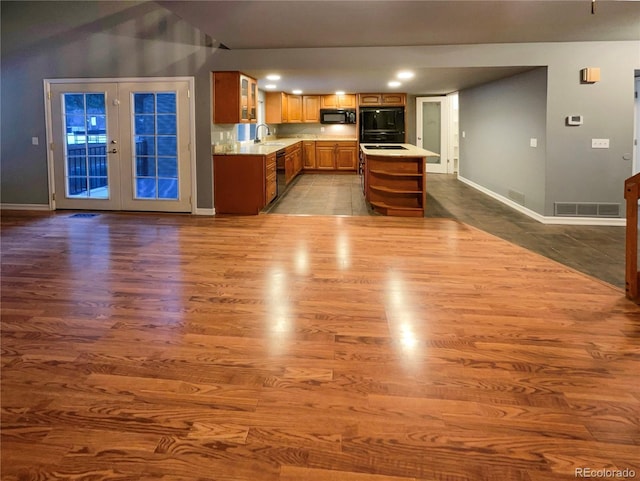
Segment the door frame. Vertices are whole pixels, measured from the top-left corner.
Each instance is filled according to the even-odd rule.
[[[112,78],[76,78],[54,79],[43,79],[45,112],[47,165],[49,193],[49,210],[56,210],[55,196],[56,192],[55,187],[53,154],[51,146],[54,141],[53,136],[53,123],[51,108],[51,85],[55,84],[94,83],[139,83],[143,84],[154,82],[188,82],[189,126],[189,149],[191,176],[191,214],[197,214],[196,150],[195,127],[195,77],[134,77]]]
[[[444,149],[447,156],[439,158],[442,172],[437,173],[453,173],[453,164],[450,158],[450,132],[451,128],[450,123],[450,113],[449,109],[450,101],[448,95],[435,95],[429,96],[422,96],[416,97],[416,142],[418,146],[423,148],[422,139],[418,140],[422,135],[423,126],[422,103],[427,102],[440,103],[441,121],[441,154]],[[429,164],[426,164],[425,169],[429,173],[428,168]]]

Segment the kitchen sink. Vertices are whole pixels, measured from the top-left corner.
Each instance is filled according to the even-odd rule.
[[[364,145],[364,147],[368,149],[383,150],[408,150],[406,147],[398,145]]]

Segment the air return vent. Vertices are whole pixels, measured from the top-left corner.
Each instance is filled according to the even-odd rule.
[[[575,203],[557,202],[553,205],[555,206],[555,216],[562,216],[593,217],[620,217],[620,204],[614,203]]]

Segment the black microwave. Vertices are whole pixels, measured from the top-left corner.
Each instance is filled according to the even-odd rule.
[[[320,109],[320,124],[356,124],[356,111],[353,109]]]

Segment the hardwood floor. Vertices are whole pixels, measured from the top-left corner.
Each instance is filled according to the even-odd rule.
[[[624,291],[452,219],[262,215],[251,217],[205,218],[189,216],[104,213],[92,218],[78,218],[69,213],[2,213],[2,387],[1,475],[3,480],[446,481],[510,480],[527,481],[576,479],[576,469],[631,469],[640,478],[640,307],[624,299]]]

